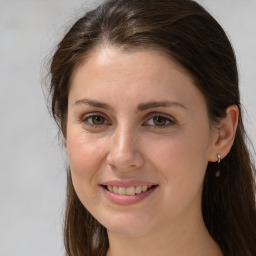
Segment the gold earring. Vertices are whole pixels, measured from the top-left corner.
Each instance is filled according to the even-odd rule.
[[[220,166],[219,166],[221,161],[221,157],[220,154],[217,154],[217,159],[218,157],[217,163],[218,161],[218,167],[216,168],[218,168],[215,174],[216,177],[219,177],[220,175]]]

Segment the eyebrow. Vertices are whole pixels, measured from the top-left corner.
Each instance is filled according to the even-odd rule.
[[[88,99],[84,98],[84,99],[77,100],[73,105],[73,107],[81,104],[89,105],[93,107],[106,109],[110,110],[113,108],[109,107],[111,106],[107,104],[102,102],[90,99]]]
[[[142,103],[138,105],[138,111],[144,111],[151,108],[166,107],[171,107],[175,106],[180,107],[184,109],[186,109],[186,107],[180,103],[175,101],[151,101],[153,102]]]
[[[152,101],[150,102],[142,103],[138,105],[137,110],[140,111],[144,111],[148,109],[154,108],[167,107],[179,107],[185,109],[186,109],[186,107],[180,103],[175,101]],[[95,100],[85,98],[83,99],[78,100],[72,105],[75,106],[82,104],[89,105],[93,107],[106,109],[109,110],[113,110],[113,108],[109,105],[103,102],[102,102]]]

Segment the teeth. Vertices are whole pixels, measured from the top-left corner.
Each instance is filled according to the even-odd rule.
[[[114,186],[113,189],[113,193],[118,194],[118,188]],[[111,187],[111,186],[110,185],[110,187]]]
[[[131,196],[135,195],[135,188],[134,187],[130,187],[126,189],[126,194]]]
[[[142,190],[144,193],[147,189],[147,186],[142,186]]]
[[[126,188],[122,187],[119,187],[118,190],[118,194],[123,195],[127,194],[126,193]]]
[[[126,188],[122,187],[112,186],[108,185],[107,188],[110,192],[121,195],[127,195],[132,196],[136,194],[139,194],[146,191],[152,187],[153,186],[145,186],[147,185],[139,186],[134,186]]]
[[[137,186],[135,189],[135,193],[138,194],[139,194],[143,191],[142,190],[141,186]]]
[[[108,185],[107,188],[110,192],[113,192],[113,187]]]

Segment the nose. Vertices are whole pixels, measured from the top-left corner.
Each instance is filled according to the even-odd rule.
[[[141,168],[144,162],[143,154],[139,148],[139,141],[135,131],[130,128],[126,127],[121,128],[121,127],[115,130],[112,135],[110,140],[109,151],[107,158],[107,163],[113,168],[121,172],[125,172],[131,170],[135,170]]]

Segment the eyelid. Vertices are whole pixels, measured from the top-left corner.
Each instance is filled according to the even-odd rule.
[[[89,125],[97,127],[98,126],[100,126],[109,125],[110,123],[108,119],[104,113],[100,112],[89,112],[91,113],[83,114],[79,119],[79,120],[81,123],[85,123],[85,122]],[[86,121],[90,118],[94,117],[95,116],[99,116],[103,118],[104,118],[105,122],[103,124],[97,125],[92,124]]]
[[[80,114],[80,119],[81,119],[85,118],[84,119],[88,117],[95,116],[101,116],[105,118],[106,118],[106,117],[105,113],[104,113],[100,111],[89,111],[87,112],[87,111]]]

